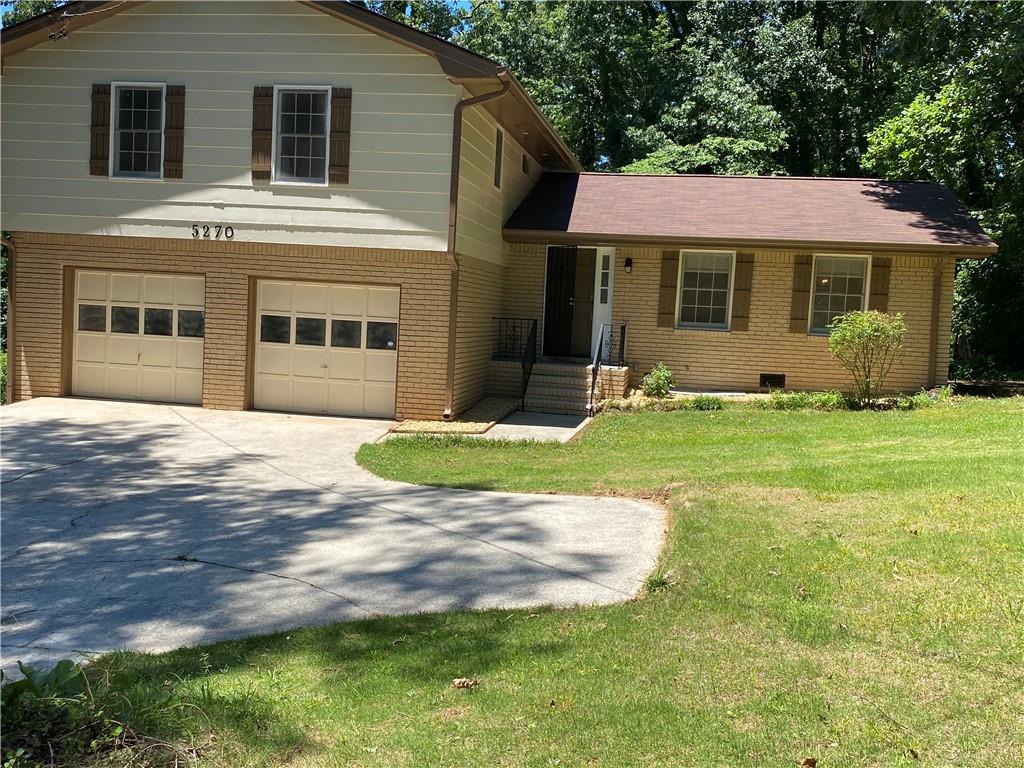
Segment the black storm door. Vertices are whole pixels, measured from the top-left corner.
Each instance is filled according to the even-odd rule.
[[[572,320],[576,275],[576,246],[565,247],[549,247],[547,254],[547,265],[546,280],[543,354],[550,356],[570,356],[572,341]]]

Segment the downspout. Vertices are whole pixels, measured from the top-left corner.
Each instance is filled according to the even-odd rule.
[[[8,250],[8,263],[9,277],[7,305],[8,312],[7,323],[7,383],[5,395],[5,404],[15,403],[15,384],[16,378],[12,373],[15,367],[14,355],[15,333],[15,260],[16,250],[13,239],[1,238],[0,242]]]
[[[459,264],[456,252],[456,240],[463,113],[468,108],[502,96],[509,90],[510,84],[506,71],[500,71],[497,76],[502,82],[502,86],[499,90],[482,94],[459,101],[454,107],[449,199],[449,216],[447,238],[447,257],[450,269],[450,292],[445,402],[443,418],[448,419],[453,418],[455,378],[456,335],[459,277]]]
[[[935,370],[937,362],[937,355],[939,335],[939,322],[941,306],[942,277],[950,258],[948,252],[942,255],[933,269],[931,328],[931,335],[929,353],[929,368],[927,380],[929,389],[935,387],[937,383],[937,379]]]

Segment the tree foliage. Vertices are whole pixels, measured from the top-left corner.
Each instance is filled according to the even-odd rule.
[[[69,0],[14,0],[3,4],[10,6],[2,13],[2,25],[6,27],[32,17],[46,12],[58,6],[65,4]]]

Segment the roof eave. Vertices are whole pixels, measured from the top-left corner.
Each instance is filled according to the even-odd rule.
[[[569,232],[561,230],[524,229],[504,227],[502,232],[504,240],[512,242],[529,242],[591,244],[624,244],[709,247],[718,246],[756,248],[785,248],[799,250],[819,250],[832,249],[844,251],[864,250],[894,252],[932,254],[947,254],[962,258],[984,258],[995,253],[998,249],[997,244],[981,245],[938,243],[931,244],[913,243],[857,241],[794,240],[765,238],[709,237],[685,237],[670,235],[645,235],[605,232]]]
[[[41,14],[0,30],[0,55],[3,59],[51,39],[59,39],[77,30],[121,12],[139,4],[140,0],[79,0],[55,8]]]

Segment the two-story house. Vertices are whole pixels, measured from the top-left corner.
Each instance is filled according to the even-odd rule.
[[[663,359],[682,383],[696,388],[831,387],[845,382],[826,350],[827,323],[838,313],[869,306],[904,313],[910,330],[907,355],[893,376],[894,387],[912,389],[946,379],[954,259],[987,255],[996,248],[946,188],[859,180],[587,174],[512,74],[495,62],[346,2],[306,0],[263,2],[128,2],[76,2],[2,30],[2,223],[14,259],[9,330],[12,398],[68,395],[190,403],[211,407],[406,418],[450,418],[490,392],[518,394],[523,358],[537,354],[552,387],[534,398],[539,407],[579,408],[575,384],[596,351],[615,373],[606,385],[621,387]]]

